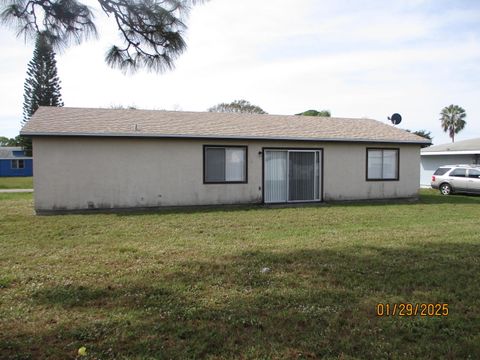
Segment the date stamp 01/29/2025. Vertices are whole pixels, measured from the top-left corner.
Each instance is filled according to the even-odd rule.
[[[445,317],[449,315],[449,303],[378,303],[375,307],[375,312],[378,317],[386,317],[390,316],[395,317],[395,316],[402,317],[414,316],[431,317]]]

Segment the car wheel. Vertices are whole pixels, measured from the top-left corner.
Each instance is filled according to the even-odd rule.
[[[452,192],[452,188],[449,184],[445,183],[443,184],[441,184],[439,189],[442,195],[450,195]]]

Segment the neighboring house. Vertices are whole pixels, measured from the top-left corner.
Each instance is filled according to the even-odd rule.
[[[421,150],[421,178],[420,182],[422,187],[430,187],[431,177],[437,168],[442,165],[473,164],[480,164],[480,138],[476,138],[457,142],[431,146]]]
[[[32,157],[26,156],[24,150],[20,147],[0,147],[0,177],[13,177],[32,176]]]
[[[35,161],[35,208],[38,213],[72,210],[257,203],[290,203],[369,199],[414,198],[418,197],[419,179],[420,148],[431,143],[426,139],[374,120],[249,114],[70,108],[64,107],[40,107],[20,133],[32,137]]]

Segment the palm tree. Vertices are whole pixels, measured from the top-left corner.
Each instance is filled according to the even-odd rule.
[[[462,130],[463,130],[466,124],[465,117],[466,119],[466,111],[461,107],[457,105],[451,105],[446,107],[442,109],[441,114],[441,118],[440,118],[442,129],[443,127],[444,133],[448,131],[449,135],[454,143],[455,134],[457,134]]]

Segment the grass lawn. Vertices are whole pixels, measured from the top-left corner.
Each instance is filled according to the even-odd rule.
[[[33,177],[0,177],[0,189],[32,189],[33,187]]]
[[[87,347],[87,359],[146,359],[159,358],[260,359],[341,358],[395,359],[432,358],[443,359],[480,359],[480,197],[466,196],[443,197],[432,191],[422,191],[421,202],[398,204],[350,204],[271,209],[258,207],[229,210],[176,211],[151,214],[74,215],[39,217],[33,215],[32,194],[0,194],[0,358],[25,358],[74,359],[80,346]],[[448,317],[377,317],[375,311],[376,303],[449,303]]]

